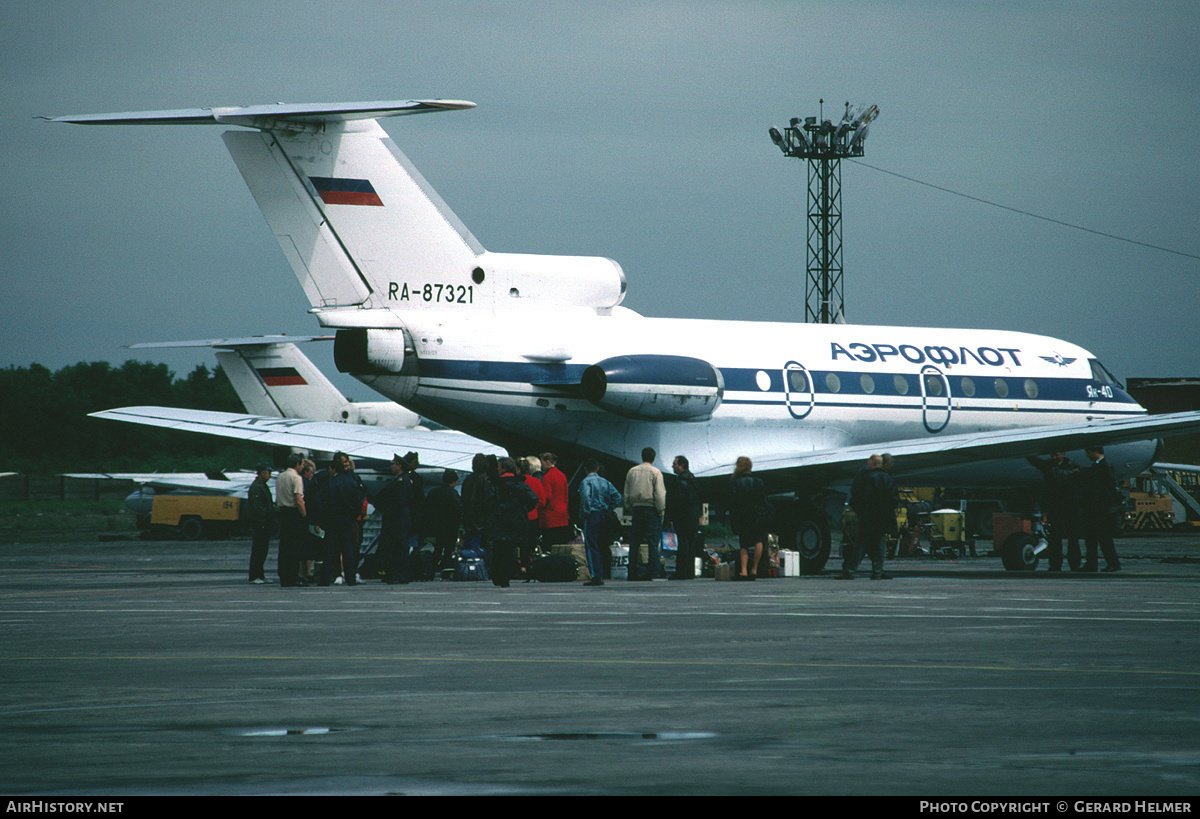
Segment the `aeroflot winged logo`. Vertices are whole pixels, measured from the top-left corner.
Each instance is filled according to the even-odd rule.
[[[322,177],[309,177],[309,180],[325,204],[348,205],[383,206],[383,202],[378,195],[369,180],[361,179]]]
[[[1074,362],[1077,359],[1064,357],[1056,352],[1054,356],[1038,356],[1049,363],[1056,364],[1059,366],[1067,366]]]

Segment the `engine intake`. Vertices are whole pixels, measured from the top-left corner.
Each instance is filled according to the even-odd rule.
[[[583,395],[594,404],[615,414],[632,419],[654,421],[706,421],[719,405],[723,395],[724,385],[720,371],[708,362],[697,358],[667,355],[633,355],[608,358],[589,367],[582,374],[581,387]]]
[[[334,353],[335,365],[339,372],[355,375],[395,375],[406,374],[405,365],[409,365],[408,372],[414,369],[416,360],[414,343],[406,330],[353,328],[338,330],[335,338]]]

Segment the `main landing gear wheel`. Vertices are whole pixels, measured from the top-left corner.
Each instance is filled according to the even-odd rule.
[[[1032,571],[1036,570],[1041,556],[1035,552],[1037,541],[1032,535],[1022,532],[1018,532],[1011,535],[1005,540],[1002,550],[1002,561],[1005,568],[1011,571]]]
[[[830,556],[831,548],[831,536],[828,525],[821,516],[815,515],[801,520],[797,538],[797,547],[800,554],[800,570],[802,574],[813,575],[821,572]]]
[[[781,548],[793,549],[799,552],[800,560],[800,573],[804,575],[818,575],[823,569],[831,553],[831,533],[826,515],[814,505],[797,501],[780,510],[776,529],[779,533]]]

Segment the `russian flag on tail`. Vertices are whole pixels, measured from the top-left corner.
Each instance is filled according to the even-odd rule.
[[[265,367],[255,369],[267,387],[285,386],[302,386],[307,385],[306,381],[294,367]]]
[[[324,177],[308,177],[321,199],[327,204],[377,206],[384,206],[382,201],[369,181],[365,179],[359,179]]]

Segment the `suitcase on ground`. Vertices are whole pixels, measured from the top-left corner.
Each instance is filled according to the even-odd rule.
[[[576,580],[577,574],[577,565],[575,560],[571,555],[553,554],[534,560],[528,571],[529,578],[539,582],[572,582]]]

